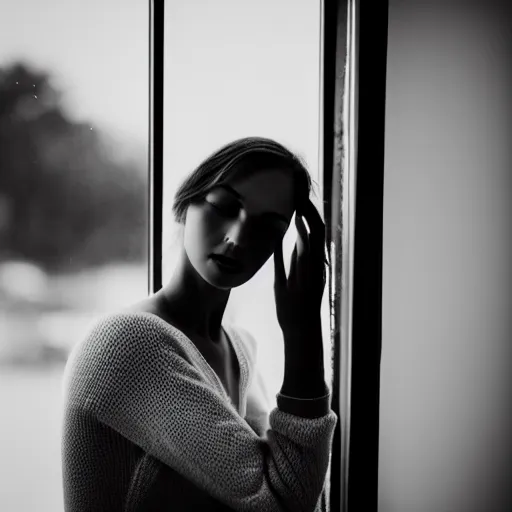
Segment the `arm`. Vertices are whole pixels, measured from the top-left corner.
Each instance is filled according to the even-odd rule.
[[[295,219],[298,237],[292,254],[289,277],[285,272],[281,243],[274,252],[275,275],[275,294],[278,320],[283,331],[285,351],[285,372],[283,385],[277,397],[277,405],[283,411],[306,417],[317,417],[329,411],[329,390],[325,384],[321,322],[319,313],[326,280],[326,271],[325,264],[329,264],[328,260],[324,260],[325,226],[318,212],[311,201],[307,200],[297,208]],[[328,481],[326,481],[317,510],[327,512]],[[307,220],[309,227],[309,235],[302,217]]]
[[[284,336],[285,358],[284,382],[278,398],[278,406],[282,409],[295,414],[314,417],[328,410],[328,401],[329,395],[324,376],[323,349],[320,309],[326,281],[326,271],[324,259],[325,226],[318,212],[309,199],[296,211],[295,220],[298,235],[291,259],[289,276],[285,271],[281,240],[277,245],[274,252],[275,281],[274,286],[277,317]],[[307,219],[310,227],[309,236],[303,217]]]
[[[253,336],[244,328],[237,326],[236,330],[239,337],[243,340],[244,346],[247,350],[246,357],[249,363],[252,377],[252,381],[247,391],[246,400],[247,405],[245,419],[260,437],[266,437],[266,432],[270,427],[268,423],[268,416],[270,409],[267,389],[261,373],[258,367],[258,348],[257,343]],[[310,410],[311,404],[310,400],[297,399],[286,396],[284,403],[285,412],[298,412],[299,415],[307,417]],[[328,481],[326,479],[319,503],[315,512],[329,512],[327,501],[329,493]],[[278,398],[279,403],[283,408],[283,387],[286,392],[286,390],[284,383]],[[294,376],[289,367],[288,377],[292,379],[291,385],[293,386]],[[321,400],[314,400],[315,407],[321,404]],[[297,354],[290,354],[289,364]],[[287,405],[294,407],[291,411],[286,410]],[[329,404],[325,404],[326,410],[325,415],[328,412]],[[327,398],[330,398],[330,393],[326,387]],[[309,347],[318,347],[318,344],[310,344]],[[310,378],[301,380],[310,382]],[[323,360],[320,365],[323,369]],[[295,396],[297,392],[291,391]]]
[[[88,410],[101,421],[235,510],[246,511],[314,511],[324,484],[333,432],[337,419],[333,412],[317,418],[304,418],[287,413],[276,408],[270,413],[268,439],[261,439],[234,410],[223,402],[218,392],[209,385],[195,366],[167,340],[162,329],[148,318],[121,315],[109,317],[97,326],[85,341],[75,361],[69,378],[68,400],[74,405]]]
[[[326,415],[329,408],[330,393],[327,387],[324,388],[326,393],[318,391],[318,395],[325,394],[325,401],[292,398],[296,396],[302,396],[314,393],[314,387],[306,387],[306,392],[300,391],[300,381],[298,381],[297,376],[290,372],[290,368],[288,368],[288,382],[284,382],[278,397],[278,406],[286,412],[306,417],[312,412],[311,406],[317,409],[325,407]],[[255,364],[254,371],[254,375],[252,384],[247,394],[247,408],[246,419],[261,437],[266,437],[266,432],[269,427],[268,422],[268,413],[270,409],[268,402],[265,386],[262,376]],[[329,495],[329,483],[326,478],[320,500],[314,512],[330,512],[327,502]],[[311,368],[311,361],[310,359],[309,368],[305,369],[306,373],[301,373],[302,381],[308,383],[312,384]],[[307,379],[302,378],[305,375],[309,375]],[[293,396],[285,395],[285,391]],[[288,358],[289,364],[292,358]],[[287,384],[290,389],[286,389]]]
[[[285,369],[283,385],[277,397],[277,403],[280,409],[291,414],[304,417],[318,417],[328,414],[330,393],[324,382],[323,357],[323,349],[321,339],[321,329],[319,325],[318,329],[312,330],[307,336],[304,350],[298,350],[299,339],[289,339],[285,344]],[[245,347],[248,351],[247,358],[251,369],[252,381],[247,391],[246,397],[247,401],[246,419],[251,425],[255,424],[255,431],[262,437],[268,428],[268,416],[270,408],[266,386],[257,364],[257,343],[251,334],[241,327],[237,327],[236,331],[242,339]],[[313,363],[318,358],[318,364]]]

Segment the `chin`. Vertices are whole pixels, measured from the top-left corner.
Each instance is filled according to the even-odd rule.
[[[218,268],[214,261],[210,259],[208,259],[200,265],[201,268],[194,267],[205,282],[216,288],[224,290],[229,290],[245,284],[249,280],[251,276],[247,276],[247,272],[232,273],[224,272]]]

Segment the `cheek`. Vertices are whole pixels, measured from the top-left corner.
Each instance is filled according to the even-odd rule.
[[[183,239],[184,245],[189,257],[201,250],[202,248],[207,242],[205,238],[207,231],[201,216],[194,212],[189,211],[187,215],[187,220],[185,226],[184,238]]]
[[[184,242],[185,249],[192,260],[194,255],[204,256],[203,253],[205,252],[209,254],[218,243],[218,239],[222,233],[222,223],[220,222],[211,215],[207,215],[199,208],[190,207],[185,225]]]

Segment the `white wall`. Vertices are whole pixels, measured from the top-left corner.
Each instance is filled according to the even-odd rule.
[[[512,95],[510,10],[487,2],[422,2],[390,0],[390,8],[385,167],[383,293],[383,339],[380,426],[379,512],[510,512],[512,506],[511,374],[512,370],[512,238],[511,103]]]

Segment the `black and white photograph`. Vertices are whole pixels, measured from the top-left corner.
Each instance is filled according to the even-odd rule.
[[[0,511],[5,512],[511,512],[512,499],[512,4],[498,0],[257,0],[0,0]]]

